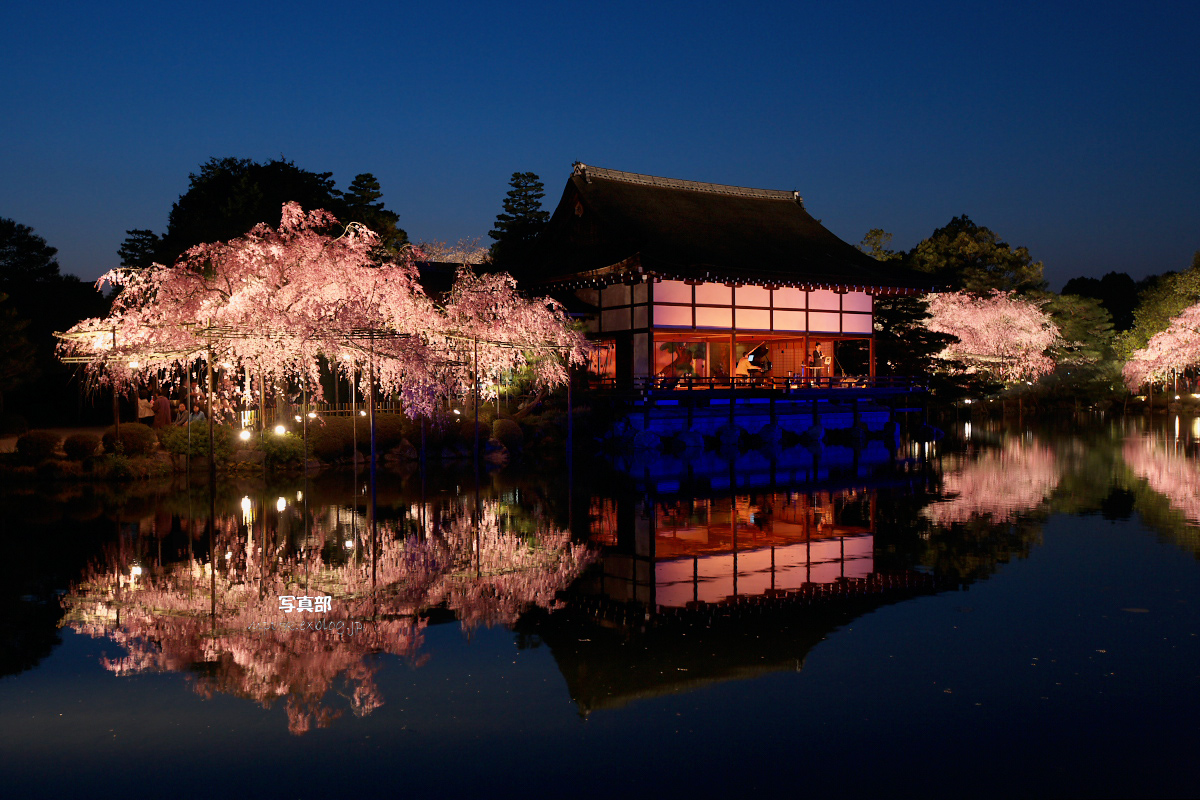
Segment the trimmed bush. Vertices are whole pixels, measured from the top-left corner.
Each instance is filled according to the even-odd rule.
[[[263,438],[262,447],[265,458],[265,463],[268,468],[290,465],[299,466],[303,464],[306,457],[304,442],[301,437],[290,432],[280,435],[272,432]]]
[[[20,436],[16,443],[16,451],[24,462],[34,464],[39,463],[51,457],[55,452],[62,438],[50,431],[34,430]]]
[[[190,441],[187,426],[170,426],[158,430],[157,437],[161,447],[174,457],[208,458],[208,430],[206,425],[191,425]],[[233,455],[235,430],[229,425],[215,425],[214,430],[214,441],[216,453],[217,463],[227,462]]]
[[[524,435],[519,424],[515,420],[502,418],[494,421],[492,428],[492,435],[506,447],[511,452],[518,452],[524,443]]]
[[[158,441],[154,431],[151,427],[140,423],[126,423],[121,425],[120,430],[119,452],[127,456],[146,455],[153,451]],[[105,451],[109,453],[118,453],[118,444],[115,428],[109,428],[103,435],[102,439]]]
[[[68,459],[76,461],[81,461],[91,458],[96,455],[101,443],[100,437],[89,433],[76,433],[67,437],[63,443],[63,448]]]

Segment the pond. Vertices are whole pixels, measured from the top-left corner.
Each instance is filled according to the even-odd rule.
[[[6,796],[123,795],[314,797],[358,793],[609,797],[795,794],[1165,796],[1195,794],[1200,699],[1200,419],[1099,420],[1022,427],[960,422],[937,444],[903,443],[885,459],[824,459],[824,471],[759,471],[749,480],[691,473],[646,480],[592,460],[535,471],[381,471],[375,491],[349,470],[277,483],[165,484],[6,486],[1,491],[0,783]]]

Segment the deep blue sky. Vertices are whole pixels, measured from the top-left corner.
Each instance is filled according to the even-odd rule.
[[[1044,262],[1053,289],[1074,275],[1127,271],[1135,276],[1187,267],[1200,244],[1200,7],[1190,3],[785,3],[770,11],[750,3],[659,3],[549,4],[491,3],[400,4],[176,3],[9,3],[0,14],[0,212],[32,227],[58,249],[63,270],[90,279],[117,263],[116,251],[128,228],[164,229],[171,203],[186,189],[188,174],[212,156],[287,157],[306,170],[331,171],[343,189],[358,172],[373,171],[413,240],[487,236],[513,171],[534,171],[543,177],[552,210],[574,162],[695,180],[801,191],[809,211],[840,237],[855,244],[873,226],[892,231],[896,247],[909,247],[964,212]]]

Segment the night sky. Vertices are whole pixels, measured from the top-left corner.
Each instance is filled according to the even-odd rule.
[[[1200,244],[1200,50],[1200,3],[785,3],[770,11],[745,3],[476,4],[9,3],[0,16],[0,214],[31,226],[58,250],[63,270],[91,280],[113,265],[126,228],[164,230],[171,204],[187,187],[188,175],[211,157],[288,158],[305,170],[331,171],[343,190],[358,172],[373,172],[413,241],[486,237],[514,171],[536,171],[546,183],[548,210],[556,204],[574,161],[647,174],[801,192],[809,211],[840,237],[855,244],[873,226],[895,233],[894,246],[906,249],[962,213],[1043,261],[1054,290],[1070,277],[1124,270],[1135,276],[1187,267]]]

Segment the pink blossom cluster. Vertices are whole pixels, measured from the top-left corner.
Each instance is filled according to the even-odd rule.
[[[378,237],[362,225],[352,224],[337,238],[326,233],[338,221],[324,210],[304,212],[296,203],[285,204],[278,230],[262,223],[240,238],[192,247],[172,266],[156,265],[142,271],[115,270],[99,280],[121,288],[108,318],[84,320],[65,334],[60,350],[62,356],[87,359],[92,377],[122,385],[143,380],[155,372],[208,360],[250,393],[259,377],[268,385],[291,379],[321,398],[320,356],[346,375],[366,375],[381,392],[398,394],[411,415],[429,415],[439,398],[473,384],[455,353],[463,353],[467,342],[485,395],[490,392],[500,371],[531,365],[535,379],[544,384],[562,383],[566,374],[563,364],[584,362],[584,339],[553,300],[529,300],[518,293],[512,279],[502,275],[477,276],[464,266],[445,304],[436,304],[421,287],[412,249],[396,260],[376,261]]]
[[[939,355],[942,359],[964,362],[970,370],[990,373],[1006,383],[1035,379],[1053,370],[1055,364],[1046,352],[1060,340],[1059,330],[1042,308],[1043,302],[1019,297],[1014,293],[994,290],[988,295],[980,296],[965,292],[938,293],[928,296],[929,319],[926,324],[929,330],[954,336],[958,339]]]
[[[1122,374],[1127,387],[1134,390],[1150,381],[1169,379],[1173,372],[1200,365],[1200,302],[1187,308],[1171,320],[1167,328],[1151,337],[1144,348],[1137,349],[1123,367]]]

